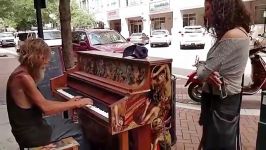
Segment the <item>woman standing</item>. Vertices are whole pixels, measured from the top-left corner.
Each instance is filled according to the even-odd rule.
[[[207,55],[206,63],[198,67],[197,71],[198,79],[203,82],[202,105],[200,119],[199,123],[203,126],[203,134],[199,149],[203,148],[205,150],[215,149],[216,150],[233,150],[237,149],[237,139],[239,127],[239,112],[241,100],[241,88],[242,76],[244,72],[248,57],[249,51],[249,41],[248,34],[250,31],[250,17],[243,4],[242,0],[205,0],[205,25],[208,30],[212,32],[216,39],[215,43],[209,51]]]

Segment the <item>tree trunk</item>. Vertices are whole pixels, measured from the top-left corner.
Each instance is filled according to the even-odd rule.
[[[67,69],[72,68],[74,65],[73,49],[72,45],[72,41],[71,24],[71,19],[70,4],[70,0],[60,0],[59,6],[60,18],[61,29],[62,41],[62,50],[65,67]]]

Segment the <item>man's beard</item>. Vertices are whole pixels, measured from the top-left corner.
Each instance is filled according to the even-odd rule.
[[[36,73],[36,83],[38,83],[42,81],[44,79],[46,68],[40,68]]]

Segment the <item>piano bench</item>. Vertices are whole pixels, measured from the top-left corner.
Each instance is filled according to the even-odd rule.
[[[50,143],[56,146],[54,147],[56,148],[50,148],[53,150],[79,150],[79,143],[72,137],[67,137],[69,138],[60,139],[62,140],[56,142]],[[40,147],[28,148],[24,148],[20,147],[20,150],[41,150],[46,149],[45,146],[38,146]]]

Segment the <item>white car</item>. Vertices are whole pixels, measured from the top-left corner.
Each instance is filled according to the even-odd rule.
[[[15,46],[14,37],[12,33],[4,32],[2,33],[0,33],[0,44],[2,47],[5,46],[14,46],[14,44]]]
[[[168,47],[170,44],[171,46],[171,35],[170,35],[168,30],[155,30],[153,31],[152,32],[150,38],[150,46],[152,47],[156,45],[166,45]]]
[[[62,45],[61,32],[58,30],[43,30],[44,40],[47,44],[47,45],[51,47],[52,46],[60,46]],[[29,31],[25,32],[19,32],[15,34],[15,38],[16,48],[18,52],[20,47],[23,44],[26,39],[31,38],[38,38],[38,32],[36,31]]]
[[[201,26],[185,26],[183,30],[183,32],[181,32],[180,47],[180,49],[191,48],[197,48],[204,49],[205,43],[205,31],[203,27]]]
[[[149,37],[144,33],[132,33],[131,35],[127,40],[135,44],[145,45],[149,43]]]

